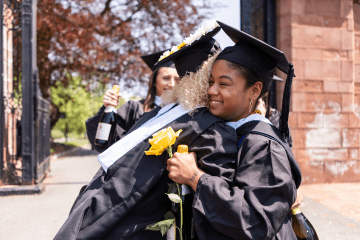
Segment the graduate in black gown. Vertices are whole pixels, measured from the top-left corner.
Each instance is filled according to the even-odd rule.
[[[237,159],[234,168],[234,176],[229,180],[212,174],[196,163],[196,154],[174,154],[174,158],[169,159],[167,168],[170,178],[179,183],[191,186],[195,192],[193,204],[193,215],[196,232],[200,240],[217,239],[262,240],[260,239],[297,240],[292,228],[290,209],[296,198],[296,190],[299,186],[301,181],[300,169],[294,158],[290,148],[283,138],[287,135],[287,121],[291,87],[291,83],[294,73],[292,66],[286,59],[283,53],[261,41],[243,32],[218,22],[226,34],[235,42],[235,46],[225,48],[217,57],[212,67],[208,92],[210,100],[209,111],[215,115],[227,121],[229,125],[236,129],[239,147]],[[276,67],[289,75],[285,86],[280,130],[272,125],[269,120],[254,111],[256,101],[268,92]]]
[[[176,71],[174,64],[172,62],[168,62],[154,66],[155,64],[164,51],[160,51],[152,54],[141,56],[142,59],[152,71],[149,82],[149,89],[146,98],[140,101],[130,100],[123,104],[117,111],[117,127],[116,125],[117,140],[121,139],[144,113],[152,110],[157,106],[161,106],[161,96],[164,91],[173,89],[174,85],[179,81],[179,76]],[[103,152],[107,149],[105,148],[94,144],[97,129],[101,116],[104,112],[105,108],[109,105],[117,106],[119,103],[120,94],[116,94],[113,90],[109,89],[105,94],[103,100],[104,105],[99,110],[97,114],[86,120],[86,128],[89,141],[94,149],[95,149],[99,152]]]
[[[202,164],[202,168],[211,174],[230,181],[233,177],[237,151],[236,132],[219,118],[211,114],[206,107],[199,106],[190,114],[179,105],[171,104],[160,108],[156,108],[139,119],[125,136],[97,157],[102,165],[88,186],[76,199],[69,216],[55,237],[54,240],[93,239],[117,240],[130,239],[134,240],[159,239],[166,239],[158,232],[145,230],[147,225],[163,220],[170,202],[165,194],[167,190],[167,183],[172,182],[169,178],[166,169],[166,161],[168,157],[166,150],[161,156],[150,156],[143,153],[150,148],[149,140],[151,136],[140,138],[146,132],[155,131],[150,134],[159,131],[153,129],[160,124],[165,124],[162,128],[171,127],[176,131],[183,130],[172,148],[177,150],[177,145],[182,144],[188,145],[190,151],[195,152]],[[197,73],[207,65],[202,66],[203,62],[220,48],[212,37],[221,29],[217,27],[193,42],[191,46],[185,47],[188,51],[182,55],[180,51],[176,53],[178,62],[174,62],[183,81],[190,76],[197,78]],[[171,123],[166,123],[170,118],[176,118]],[[133,145],[129,151],[120,151]],[[193,89],[193,84],[188,87]]]

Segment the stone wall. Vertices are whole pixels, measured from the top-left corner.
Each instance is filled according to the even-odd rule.
[[[314,1],[302,0],[278,0],[277,5],[277,47],[282,50],[294,65],[296,77],[293,82],[291,109],[289,122],[294,144],[293,149],[295,157],[299,163],[303,174],[303,183],[339,182],[360,181],[360,125],[359,121],[360,117],[360,5],[354,4],[354,0],[318,0]],[[283,84],[278,86],[278,93],[283,93]],[[278,95],[278,106],[281,106],[282,94]],[[285,74],[279,74],[282,78],[286,78]]]

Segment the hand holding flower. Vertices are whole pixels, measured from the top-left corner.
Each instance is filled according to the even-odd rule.
[[[204,172],[197,167],[196,160],[196,154],[192,152],[193,153],[186,154],[174,153],[173,157],[168,159],[167,162],[167,169],[169,172],[169,178],[176,182],[180,184],[184,184],[189,185],[195,192],[196,190],[197,184],[199,179]]]

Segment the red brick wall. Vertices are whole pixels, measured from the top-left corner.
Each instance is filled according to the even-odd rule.
[[[293,81],[291,111],[289,122],[294,143],[293,150],[295,156],[300,165],[303,175],[303,183],[337,182],[360,181],[360,126],[359,122],[360,116],[360,5],[354,5],[353,0],[318,0],[314,1],[280,0],[277,3],[277,45],[294,65],[296,77]],[[278,94],[278,106],[281,105],[282,94]],[[282,93],[283,85],[278,87],[278,93]],[[279,75],[285,79],[284,73]]]

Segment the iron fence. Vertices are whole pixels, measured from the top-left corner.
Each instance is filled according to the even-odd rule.
[[[2,64],[0,64],[0,154],[0,185],[25,185],[38,183],[43,179],[50,166],[50,112],[49,114],[50,103],[39,94],[36,61],[36,0],[1,0],[1,24],[0,55]]]

